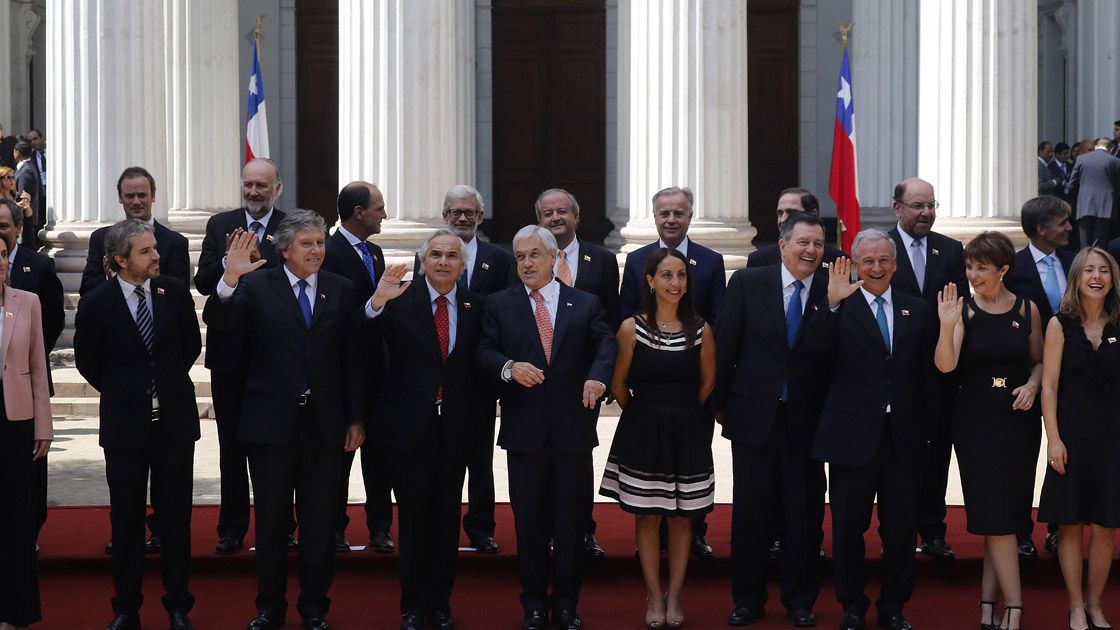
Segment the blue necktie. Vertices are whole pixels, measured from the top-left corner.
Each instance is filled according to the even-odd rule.
[[[886,300],[881,296],[877,296],[874,301],[877,305],[876,314],[876,319],[881,335],[889,354],[891,351],[891,339],[884,305]]]
[[[298,288],[298,295],[297,300],[306,325],[309,329],[312,321],[312,311],[310,301],[306,293],[306,290],[309,285],[305,280],[300,280],[297,282]]]
[[[787,333],[787,347],[792,349],[794,345],[803,315],[802,302],[800,297],[804,284],[799,280],[793,281],[793,291],[786,312],[785,317]],[[788,397],[788,381],[783,384],[780,400],[785,401]]]
[[[258,244],[264,240],[263,226],[264,227],[262,223],[258,221],[252,221],[249,226],[249,230],[254,233],[258,236]]]
[[[1042,259],[1047,268],[1045,276],[1043,280],[1043,285],[1046,296],[1051,308],[1051,312],[1057,313],[1059,308],[1062,297],[1059,286],[1059,281],[1053,258],[1048,255]]]
[[[376,287],[377,282],[373,258],[365,243],[361,242],[356,246],[359,251],[363,262],[372,284]]]

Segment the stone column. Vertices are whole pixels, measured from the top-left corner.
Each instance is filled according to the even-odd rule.
[[[28,77],[28,66],[34,54],[33,38],[42,21],[41,8],[38,13],[30,0],[0,0],[0,16],[10,17],[10,23],[0,26],[0,45],[5,49],[0,54],[0,89],[10,90],[6,97],[9,108],[5,113],[0,105],[0,118],[6,126],[4,131],[9,135],[16,135],[26,132],[30,126],[31,112],[29,99],[30,91],[30,83]]]
[[[747,150],[746,4],[738,0],[644,0],[619,3],[619,84],[629,92],[620,98],[619,126],[620,134],[618,167],[620,182],[628,182],[627,195],[619,194],[620,204],[629,203],[628,216],[613,216],[627,251],[657,239],[650,199],[660,189],[674,185],[691,187],[697,196],[689,238],[730,255],[746,254],[755,231],[748,221]]]
[[[47,127],[51,164],[51,180],[48,215],[50,223],[43,234],[61,273],[81,273],[89,234],[98,227],[114,222],[123,217],[114,185],[125,166],[142,165],[150,171],[158,183],[167,181],[167,138],[164,18],[162,3],[138,3],[127,0],[60,0],[47,3]],[[167,218],[166,200],[156,195],[155,215],[162,220]],[[72,277],[63,279],[70,289]]]
[[[1076,5],[1076,58],[1075,62],[1076,88],[1074,92],[1074,130],[1079,139],[1112,136],[1112,122],[1120,118],[1120,66],[1118,62],[1116,33],[1120,30],[1120,4],[1112,0],[1079,0]]]
[[[239,113],[238,58],[238,47],[241,43],[237,30],[238,22],[228,14],[228,4],[222,0],[167,0],[165,20],[166,44],[165,70],[167,81],[167,182],[158,181],[159,192],[169,209],[169,221],[175,229],[201,238],[208,218],[216,212],[239,207],[241,127]]]
[[[1037,6],[1035,0],[921,0],[919,21],[918,176],[932,182],[941,205],[936,230],[964,237],[985,229],[1004,229],[1012,233],[1019,230],[1017,217],[1024,201],[1037,196],[1036,152],[1037,118]]]
[[[361,179],[377,184],[384,194],[388,216],[376,241],[393,254],[410,256],[435,225],[441,224],[443,193],[455,183],[472,183],[475,176],[475,3],[456,0],[431,0],[423,2],[367,2],[363,0],[341,0],[339,4],[340,43],[339,138],[339,184]]]

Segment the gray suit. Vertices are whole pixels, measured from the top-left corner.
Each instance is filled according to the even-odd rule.
[[[1040,159],[1037,159],[1038,191],[1038,195],[1051,195],[1060,196],[1062,189],[1062,184],[1060,180],[1053,171],[1054,162],[1044,162]]]
[[[1120,201],[1120,160],[1102,149],[1079,155],[1070,177],[1069,190],[1070,199],[1074,201],[1082,246],[1107,242],[1111,219],[1115,219],[1117,202]]]

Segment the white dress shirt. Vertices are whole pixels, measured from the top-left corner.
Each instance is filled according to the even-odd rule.
[[[466,247],[465,273],[467,286],[469,287],[473,277],[473,271],[477,257],[478,249],[478,241],[477,236],[465,243]]]
[[[137,316],[137,312],[139,304],[139,299],[134,290],[138,287],[128,282],[118,274],[115,278],[118,282],[130,313],[135,323]],[[153,323],[153,336],[154,334],[154,311],[151,294],[151,287],[150,278],[140,285],[144,289],[148,311]],[[158,396],[153,395],[152,402],[153,409],[159,408],[159,403]]]
[[[894,343],[893,339],[894,333],[893,308],[892,288],[888,286],[886,290],[881,296],[884,300],[883,308],[885,311],[892,351],[894,347]],[[860,290],[868,304],[873,318],[877,318],[877,311],[879,307],[875,302],[877,296],[868,291],[861,286]]]
[[[794,283],[796,279],[783,262],[780,266],[783,294],[783,313],[787,312],[789,307],[789,303],[792,298],[794,290]],[[801,309],[803,313],[807,304],[809,293],[813,279],[813,274],[811,274],[802,280],[803,288],[801,294]]]
[[[538,290],[544,299],[545,306],[548,311],[551,325],[555,327],[556,316],[558,305],[560,289],[560,285],[559,281],[554,279]],[[537,306],[535,301],[531,294],[532,290],[528,286],[523,285],[529,301],[531,311],[535,314]]]
[[[688,254],[688,247],[689,241],[687,235],[682,241],[675,249],[681,253],[687,260]],[[663,248],[667,248],[669,247],[663,240],[659,239],[658,243],[659,247]]]

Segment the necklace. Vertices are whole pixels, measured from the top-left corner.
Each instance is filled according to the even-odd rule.
[[[666,332],[671,332],[671,328],[675,328],[675,324],[679,322],[673,321],[667,322],[657,321],[658,328]]]

